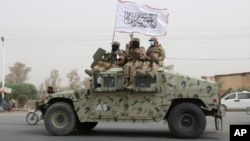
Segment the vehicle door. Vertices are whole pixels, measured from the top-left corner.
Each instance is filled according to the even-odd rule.
[[[246,109],[249,105],[250,107],[250,93],[238,93],[238,108],[241,109]]]
[[[227,96],[223,98],[222,103],[222,104],[226,105],[227,109],[235,109],[237,107],[238,103],[237,96],[236,98],[236,93],[231,93],[233,94],[230,94]]]
[[[93,84],[94,82],[93,95],[91,101],[91,117],[94,118],[106,120],[111,118],[115,120],[124,117],[124,110],[126,103],[126,99],[127,93],[121,90],[122,88],[123,90],[123,76],[121,72],[111,72],[107,71],[99,74],[98,75],[98,76],[94,75],[93,79],[94,77]],[[101,78],[100,85],[95,84],[95,83],[99,83],[97,78]]]

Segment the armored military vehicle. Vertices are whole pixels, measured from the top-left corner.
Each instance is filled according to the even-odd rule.
[[[98,73],[94,73],[90,82],[90,88],[86,89],[66,91],[59,92],[52,94],[46,96],[44,103],[40,105],[41,110],[45,116],[44,119],[45,126],[49,133],[53,135],[69,135],[75,130],[92,130],[99,122],[108,122],[111,124],[115,122],[121,122],[142,123],[166,121],[172,134],[178,138],[198,138],[204,131],[206,127],[206,116],[212,116],[216,119],[221,118],[221,113],[219,108],[220,103],[218,93],[217,83],[180,74],[167,69],[163,67],[159,67],[156,78],[134,75],[134,84],[132,90],[125,89],[123,85],[124,83],[124,73],[122,68],[111,68],[106,71]],[[101,59],[102,54],[106,52],[104,49],[99,48],[93,57],[94,61],[91,66],[92,68],[97,61]],[[215,122],[217,128],[219,122]]]

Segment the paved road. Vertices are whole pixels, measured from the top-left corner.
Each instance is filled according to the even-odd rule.
[[[78,131],[74,134],[69,136],[52,136],[48,133],[43,124],[43,121],[39,121],[37,125],[33,126],[26,123],[25,118],[27,112],[18,112],[4,113],[0,113],[0,141],[53,141],[85,141],[83,140],[90,141],[111,141],[109,140],[116,141],[126,141],[152,141],[179,141],[183,139],[177,139],[172,136],[169,130],[167,125],[162,122],[158,123],[150,123],[144,124],[136,123],[138,124],[122,123],[116,123],[112,124],[104,123],[99,123],[97,127],[93,131],[83,132]],[[218,141],[229,141],[229,124],[241,124],[250,125],[250,116],[243,112],[228,112],[223,120],[223,132],[218,131],[214,130],[214,119],[209,117],[207,119],[207,127],[205,131],[200,138],[195,141],[209,141],[213,140]]]

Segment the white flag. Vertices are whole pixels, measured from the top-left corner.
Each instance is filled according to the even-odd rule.
[[[120,32],[128,32],[130,33],[135,32],[153,36],[161,36],[166,35],[166,27],[168,18],[168,14],[167,9],[158,9],[143,5],[139,5],[135,3],[126,1],[122,1],[118,0],[116,16],[115,29],[115,31]]]

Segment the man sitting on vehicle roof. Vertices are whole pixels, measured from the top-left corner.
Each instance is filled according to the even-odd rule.
[[[92,70],[85,69],[85,73],[86,73],[90,76],[92,77],[93,73],[97,73],[106,71],[107,70],[112,67],[112,65],[116,60],[117,62],[117,56],[120,44],[119,42],[114,41],[113,43],[112,41],[112,46],[111,53],[105,53],[103,56],[102,60],[97,62],[97,63]]]

